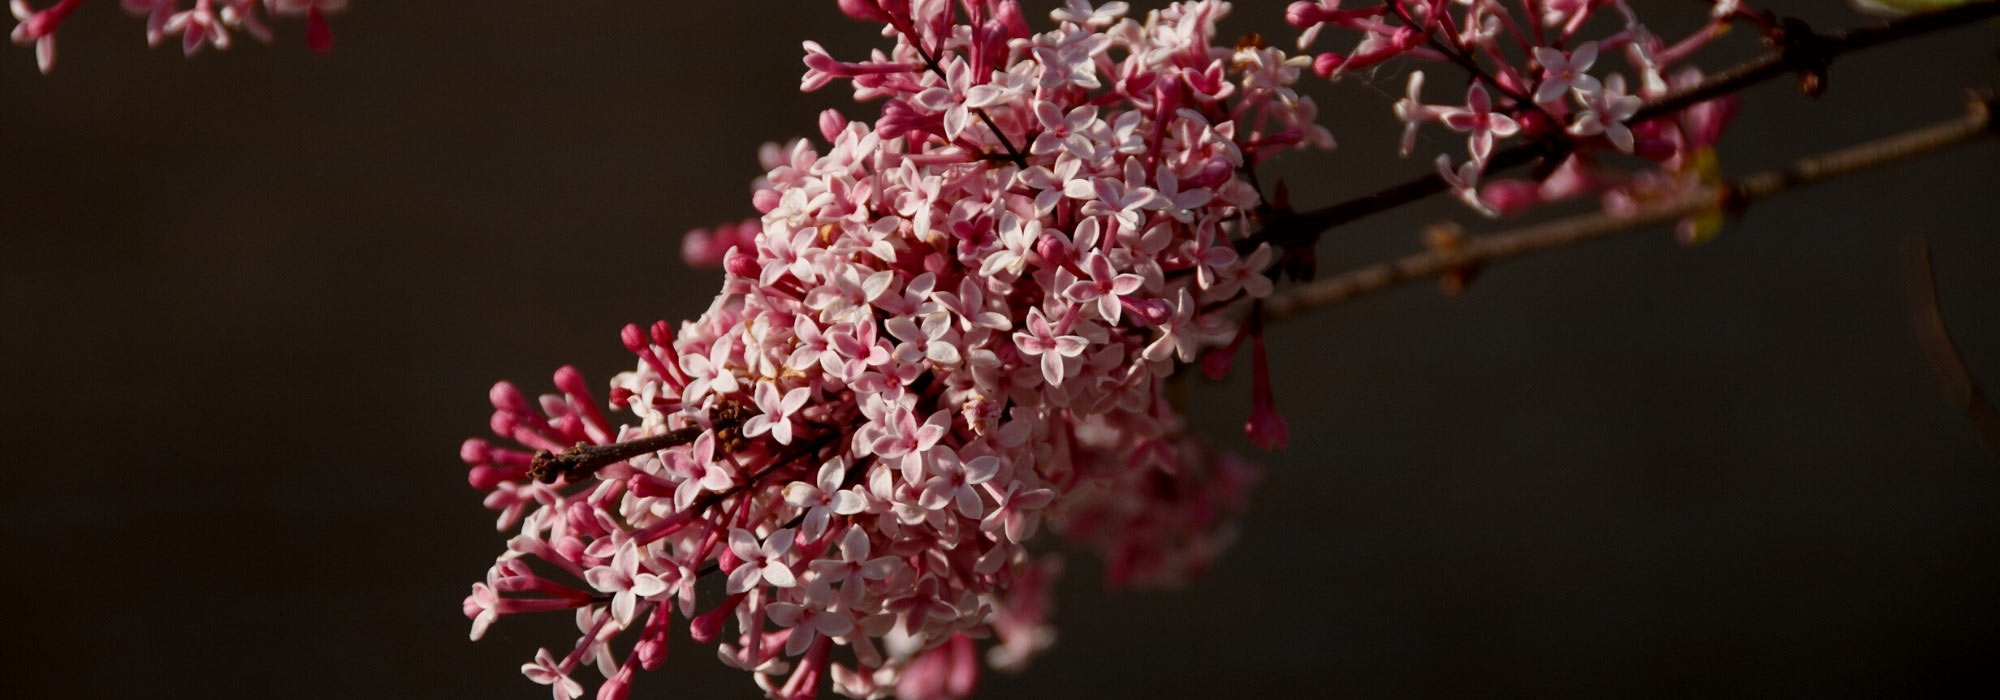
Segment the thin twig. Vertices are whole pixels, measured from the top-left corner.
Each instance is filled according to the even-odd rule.
[[[692,426],[618,443],[602,444],[578,444],[560,453],[542,449],[533,456],[528,472],[528,477],[543,483],[552,483],[561,477],[574,484],[603,467],[638,456],[692,443],[703,433],[713,429],[720,436],[742,424],[751,415],[739,405],[728,403],[713,412],[710,427]]]
[[[1974,380],[1951,338],[1940,308],[1928,244],[1922,236],[1913,236],[1909,244],[1909,281],[1913,320],[1918,338],[1929,356],[1954,406],[1963,412],[1989,450],[2000,457],[2000,412]]]
[[[1006,159],[1025,171],[1028,166],[1024,155],[1012,142],[1005,133],[983,108],[972,108],[971,110],[996,137],[1000,144],[1006,152]],[[948,84],[949,76],[936,56],[925,49],[913,28],[899,28],[923,61],[928,69]]]
[[[691,443],[707,429],[698,426],[684,428],[619,443],[603,444],[578,444],[560,453],[542,449],[533,456],[527,475],[540,483],[552,483],[562,477],[574,482],[595,472],[598,468],[641,455]]]
[[[1976,140],[1994,133],[1991,115],[1994,97],[1985,95],[1972,100],[1964,116],[1897,135],[1796,161],[1784,170],[1758,173],[1645,208],[1629,215],[1593,214],[1466,240],[1461,247],[1437,249],[1354,270],[1275,294],[1265,302],[1265,312],[1274,318],[1332,304],[1404,282],[1475,267],[1485,263],[1633,231],[1662,223],[1721,210],[1732,211],[1783,192]]]
[[[1759,57],[1711,75],[1698,84],[1645,103],[1631,120],[1633,124],[1674,113],[1689,106],[1734,92],[1788,72],[1798,71],[1821,74],[1834,57],[1933,32],[1969,24],[2000,15],[2000,0],[1983,0],[1939,11],[1905,16],[1882,24],[1825,35],[1811,33],[1802,23],[1787,23],[1786,39]],[[1287,216],[1274,223],[1262,239],[1294,246],[1308,244],[1320,233],[1337,226],[1432,196],[1449,189],[1441,177],[1433,173],[1331,206]],[[1487,172],[1496,172],[1564,153],[1569,148],[1559,131],[1550,135],[1494,152],[1488,161]]]

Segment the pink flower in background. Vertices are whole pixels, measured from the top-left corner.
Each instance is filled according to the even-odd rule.
[[[81,6],[83,0],[62,0],[46,9],[38,11],[31,8],[25,0],[9,0],[9,10],[18,23],[10,37],[16,45],[34,45],[39,70],[45,74],[52,71],[56,56],[55,32],[73,11]]]
[[[1597,57],[1597,42],[1588,42],[1567,53],[1559,49],[1548,47],[1536,47],[1533,53],[1536,61],[1541,65],[1543,72],[1541,81],[1535,90],[1534,99],[1538,104],[1548,104],[1560,101],[1567,92],[1574,91],[1583,95],[1595,94],[1600,88],[1600,81],[1586,72],[1594,65]]]
[[[190,56],[209,46],[222,50],[231,46],[230,31],[241,30],[264,42],[272,41],[272,33],[264,18],[265,13],[283,17],[305,18],[307,45],[316,52],[328,53],[334,42],[327,15],[345,11],[349,0],[119,0],[120,6],[132,15],[145,17],[144,37],[149,46],[158,47],[167,36],[180,35],[184,54]],[[10,0],[9,5],[13,17],[20,22],[10,37],[15,44],[35,46],[38,65],[45,74],[54,69],[56,31],[86,0],[61,0],[44,10],[34,10],[26,0]]]
[[[1468,149],[1473,161],[1483,163],[1491,153],[1495,139],[1511,137],[1519,131],[1519,124],[1507,115],[1493,112],[1490,95],[1484,85],[1474,82],[1468,90],[1465,109],[1448,109],[1437,115],[1444,125],[1456,131],[1469,133]]]
[[[1584,99],[1586,109],[1578,115],[1568,132],[1577,136],[1603,135],[1622,152],[1631,153],[1634,148],[1634,135],[1626,123],[1641,107],[1643,100],[1637,96],[1626,94],[1623,75],[1612,75],[1604,81],[1601,91]]]

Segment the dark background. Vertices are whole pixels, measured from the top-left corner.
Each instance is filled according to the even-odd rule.
[[[65,31],[56,75],[37,76],[29,49],[0,52],[0,517],[10,697],[543,697],[516,669],[540,644],[567,649],[569,618],[503,620],[484,642],[469,643],[458,603],[503,545],[455,455],[461,438],[486,432],[486,387],[504,377],[541,391],[554,367],[574,362],[597,383],[633,363],[615,335],[624,322],[685,318],[704,308],[719,276],[678,262],[679,232],[747,215],[758,142],[812,133],[819,107],[872,119],[837,91],[799,95],[799,40],[817,37],[838,55],[859,56],[875,37],[822,2],[355,2],[331,58],[309,55],[295,21],[273,49],[250,43],[191,61],[143,46],[141,27],[107,1],[90,3]],[[1022,676],[988,676],[985,697],[1185,697],[1301,695],[1907,695],[1965,680],[1991,687],[2000,641],[2000,466],[1946,399],[1911,328],[1902,245],[1917,232],[1933,241],[1944,312],[1975,376],[2000,377],[1999,148],[1987,142],[1760,204],[1712,244],[1686,249],[1659,230],[1504,265],[1452,300],[1420,284],[1285,323],[1272,332],[1280,399],[1294,429],[1291,449],[1256,456],[1268,469],[1239,544],[1207,579],[1180,593],[1103,594],[1095,561],[1078,552],[1060,589],[1059,645]],[[1963,87],[2000,84],[1993,24],[1842,59],[1825,98],[1812,103],[1781,82],[1753,90],[1725,145],[1725,169],[1740,173],[1957,114]],[[1310,85],[1342,149],[1286,158],[1295,202],[1327,203],[1427,169],[1426,160],[1395,161],[1391,105],[1408,65],[1366,80]],[[1469,212],[1436,202],[1348,227],[1321,247],[1327,270],[1415,249],[1419,226]],[[748,697],[751,680],[682,638],[668,671],[642,676],[635,697]],[[1245,384],[1196,386],[1192,423],[1239,448]],[[1246,2],[1226,29],[1289,38],[1277,2]],[[1834,27],[1869,21],[1832,2],[1764,3]],[[1652,22],[1675,37],[1698,6],[1656,1]],[[1711,68],[1755,50],[1746,32],[1704,57]],[[1459,152],[1458,140],[1432,129],[1424,148]]]

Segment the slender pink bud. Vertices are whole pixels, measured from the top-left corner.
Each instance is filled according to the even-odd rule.
[[[495,384],[489,392],[489,398],[495,410],[524,415],[532,415],[535,411],[533,405],[529,403],[523,394],[510,382],[502,381]]]
[[[1276,407],[1268,372],[1267,356],[1260,332],[1252,337],[1253,381],[1253,392],[1251,414],[1245,426],[1246,432],[1252,443],[1263,449],[1274,449],[1284,447],[1288,441],[1288,425]]]
[[[996,19],[1004,25],[1012,38],[1025,38],[1030,36],[1034,33],[1024,16],[1021,6],[1017,0],[1003,0],[997,8]]]
[[[875,124],[878,134],[885,139],[893,139],[924,126],[929,118],[919,112],[906,101],[899,99],[892,99],[883,104],[882,115]]]
[[[656,607],[649,616],[641,637],[635,646],[634,653],[641,668],[652,671],[665,662],[668,654],[671,631],[671,615],[667,607]]]

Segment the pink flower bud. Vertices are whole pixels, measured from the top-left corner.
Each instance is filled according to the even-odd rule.
[[[468,482],[474,489],[484,491],[493,489],[501,482],[506,480],[507,474],[490,466],[480,465],[468,469]]]
[[[1253,381],[1252,389],[1253,393],[1251,414],[1245,426],[1246,433],[1253,444],[1264,449],[1283,448],[1288,442],[1288,425],[1276,407],[1268,372],[1267,356],[1262,338],[1259,334],[1252,337]]]
[[[1035,243],[1036,252],[1052,266],[1068,266],[1075,262],[1074,248],[1058,235],[1053,233],[1047,233]]]
[[[564,365],[555,372],[553,382],[558,389],[566,394],[573,395],[589,403],[588,397],[590,393],[582,373],[572,365]]]
[[[669,651],[669,640],[672,628],[670,615],[667,608],[661,607],[649,616],[647,625],[640,639],[635,645],[634,652],[642,669],[652,671],[665,662]]]
[[[1166,323],[1172,316],[1172,307],[1166,300],[1156,298],[1136,300],[1128,298],[1121,298],[1121,305],[1129,313],[1134,314],[1147,324],[1158,325]]]
[[[462,461],[469,465],[487,464],[491,462],[491,447],[484,439],[476,438],[469,438],[462,444],[460,456]]]
[[[1489,183],[1482,188],[1480,195],[1481,200],[1503,216],[1517,213],[1542,203],[1539,184],[1525,180],[1509,179]]]
[[[1324,21],[1327,17],[1317,3],[1306,0],[1302,0],[1288,5],[1285,12],[1285,19],[1287,23],[1295,27],[1306,28]]]
[[[1313,61],[1313,71],[1322,77],[1329,77],[1343,66],[1346,60],[1343,56],[1330,52],[1326,52],[1315,57]]]
[[[724,269],[730,273],[740,277],[753,278],[757,277],[760,269],[754,255],[740,248],[731,248],[726,257],[724,263]]]
[[[1018,0],[1005,0],[999,4],[995,18],[1006,27],[1010,38],[1025,38],[1031,36],[1034,32],[1026,20]]]
[[[820,112],[818,123],[821,135],[828,142],[835,141],[840,133],[846,128],[848,121],[838,110],[830,108]]]
[[[1204,352],[1200,359],[1200,370],[1207,379],[1219,381],[1227,377],[1231,369],[1236,348],[1232,346],[1228,348],[1212,349]]]
[[[837,4],[842,13],[855,20],[871,22],[890,23],[892,18],[887,14],[876,0],[838,0]]]
[[[517,423],[512,413],[505,411],[496,411],[490,416],[489,427],[495,435],[512,436]]]
[[[628,324],[621,329],[621,339],[625,347],[632,352],[640,352],[647,344],[646,333],[636,324]]]
[[[584,560],[586,545],[582,540],[572,535],[563,538],[553,543],[553,548],[560,557],[571,562]]]
[[[496,383],[489,392],[489,399],[496,410],[520,414],[530,414],[534,412],[533,406],[528,402],[523,394],[510,382],[502,381]]]
[[[714,609],[696,616],[690,622],[690,638],[701,645],[713,642],[720,634],[726,621],[747,594],[740,593],[728,597]]]
[[[883,104],[882,115],[875,124],[876,131],[884,139],[898,138],[914,130],[921,128],[930,120],[904,100],[893,99]]]

